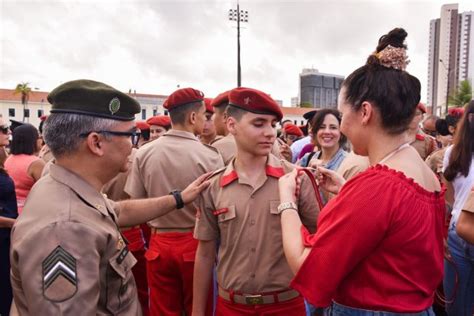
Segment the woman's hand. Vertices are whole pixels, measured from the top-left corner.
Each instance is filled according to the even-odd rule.
[[[194,181],[186,187],[186,189],[181,192],[181,196],[184,204],[188,204],[194,201],[198,196],[201,192],[209,186],[210,182],[205,180],[210,176],[211,172],[204,174],[199,177]]]
[[[289,146],[286,144],[281,144],[280,147],[280,155],[286,160],[290,162],[292,161],[292,152],[290,146]]]
[[[323,167],[317,167],[316,172],[316,178],[320,187],[326,191],[334,194],[338,194],[342,186],[345,184],[346,180],[340,175],[336,172],[332,170],[327,169]]]
[[[301,180],[299,178],[297,169],[295,169],[291,172],[286,174],[279,179],[279,187],[280,199],[280,203],[291,202],[296,202],[296,198],[299,188]]]

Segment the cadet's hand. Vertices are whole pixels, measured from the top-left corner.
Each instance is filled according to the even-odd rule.
[[[336,172],[332,170],[327,169],[323,167],[317,167],[316,178],[320,187],[328,192],[335,194],[338,194],[341,187],[345,184],[346,180],[340,175]]]
[[[296,202],[297,192],[299,190],[300,182],[299,175],[297,169],[295,169],[291,172],[286,174],[279,179],[279,185],[280,201],[281,203],[290,202]]]
[[[280,155],[286,160],[290,162],[292,161],[292,152],[290,146],[289,146],[286,144],[281,144],[280,149]]]
[[[199,177],[194,181],[186,187],[186,189],[181,192],[181,194],[184,204],[188,204],[194,201],[198,196],[201,192],[209,186],[210,182],[206,180],[211,173],[211,172],[204,174]]]

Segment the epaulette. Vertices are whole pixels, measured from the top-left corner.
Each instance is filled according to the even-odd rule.
[[[416,139],[420,141],[424,141],[425,140],[425,136],[420,134],[417,134],[416,137]]]
[[[223,172],[224,172],[227,167],[226,166],[221,168],[220,168],[212,172],[206,179],[207,180],[208,180]]]

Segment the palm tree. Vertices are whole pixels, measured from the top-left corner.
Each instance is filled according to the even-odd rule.
[[[28,82],[24,82],[17,84],[17,85],[15,89],[14,94],[21,94],[21,102],[23,106],[23,123],[25,120],[25,110],[26,110],[30,94],[32,90]]]
[[[454,106],[457,107],[461,107],[465,105],[467,103],[471,101],[472,95],[472,88],[468,80],[464,80],[459,83],[459,86],[457,90],[453,94],[449,96],[449,104]]]

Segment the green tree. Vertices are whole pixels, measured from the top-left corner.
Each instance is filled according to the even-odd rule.
[[[456,107],[461,107],[465,105],[467,103],[471,101],[472,97],[472,87],[468,80],[464,80],[460,82],[458,89],[451,94],[448,99],[448,104],[453,106]]]
[[[23,106],[23,123],[25,120],[25,110],[26,110],[29,99],[30,94],[32,90],[28,82],[24,82],[17,84],[17,85],[15,89],[14,94],[21,94],[21,102]]]
[[[302,102],[300,106],[300,107],[305,108],[313,108],[313,105],[309,102]]]

